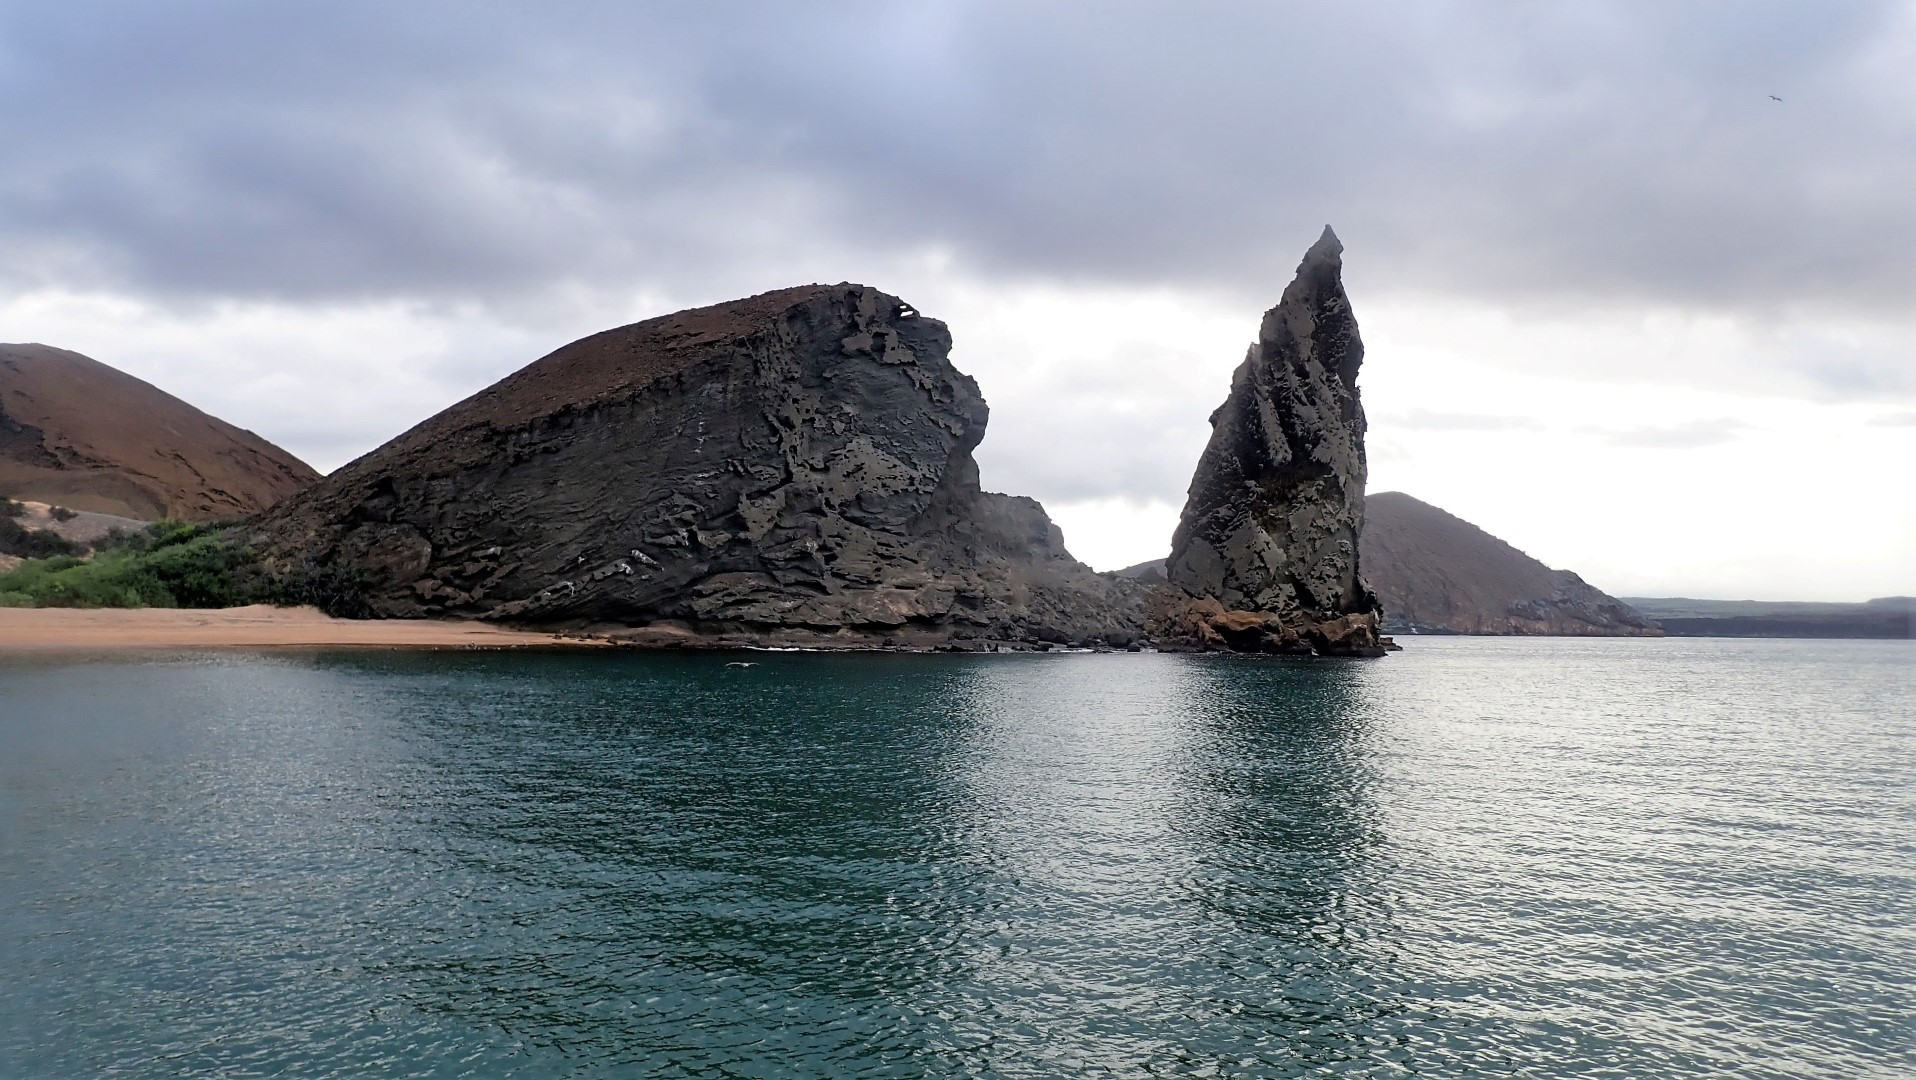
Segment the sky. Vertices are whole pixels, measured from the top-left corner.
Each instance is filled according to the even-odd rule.
[[[1613,594],[1854,601],[1916,588],[1916,2],[1229,3],[861,2],[775,3],[102,3],[17,0],[0,8],[0,336],[70,348],[130,372],[330,470],[570,339],[661,313],[805,282],[859,281],[896,294],[952,327],[955,363],[978,380],[993,414],[978,456],[986,487],[1040,498],[1079,557],[1104,570],[1163,555],[1215,408],[1257,327],[1326,222],[1345,242],[1346,281],[1368,350],[1360,382],[1369,421],[1370,490],[1406,490]]]

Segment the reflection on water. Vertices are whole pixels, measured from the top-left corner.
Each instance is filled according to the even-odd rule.
[[[1362,664],[1275,665],[1220,658],[1194,670],[1185,697],[1189,717],[1178,813],[1196,869],[1183,889],[1212,927],[1207,944],[1219,974],[1217,996],[1238,1006],[1213,1032],[1227,1058],[1242,1058],[1252,1037],[1258,1058],[1304,1067],[1407,1059],[1401,1023],[1406,1010],[1388,953],[1375,946],[1391,939],[1389,852],[1382,850],[1377,790],[1380,778]]]
[[[1360,895],[1372,829],[1355,666],[1284,664],[1164,656],[1065,658],[982,667],[961,705],[972,734],[961,764],[971,796],[959,810],[975,832],[968,843],[1004,873],[994,921],[965,935],[1002,944],[978,965],[967,988],[977,1043],[992,1050],[966,1066],[1066,1074],[1087,1069],[1180,1071],[1199,1062],[1324,1063],[1367,1053],[1359,1035],[1384,1007],[1360,943],[1377,912]]]
[[[197,1071],[563,1076],[583,1069],[675,1075],[1750,1075],[1883,1075],[1910,1061],[1911,738],[1907,652],[1780,653],[1769,642],[1437,642],[1378,664],[1161,656],[942,657],[765,655],[749,670],[709,656],[338,654],[0,662],[0,968],[0,1075]]]

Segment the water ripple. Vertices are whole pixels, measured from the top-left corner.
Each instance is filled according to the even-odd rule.
[[[8,660],[0,663],[1,1075],[191,1074],[350,1076],[988,1076],[1889,1077],[1916,1069],[1911,1028],[1916,928],[1916,655],[1906,643],[1457,640],[1427,642],[1378,664],[1172,656],[930,657],[767,655],[756,669],[724,668],[723,657],[337,654]]]

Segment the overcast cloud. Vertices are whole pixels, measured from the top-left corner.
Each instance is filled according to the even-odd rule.
[[[868,280],[953,323],[960,365],[979,377],[995,415],[981,458],[993,485],[1042,497],[1074,532],[1071,506],[1132,507],[1123,526],[1084,516],[1105,564],[1148,549],[1178,501],[1231,366],[1322,223],[1337,225],[1373,358],[1365,376],[1378,443],[1428,465],[1472,432],[1588,456],[1604,449],[1578,429],[1601,427],[1664,456],[1791,437],[1744,418],[1746,398],[1822,404],[1789,423],[1858,427],[1835,412],[1852,403],[1901,416],[1916,392],[1916,3],[1052,4],[918,1],[882,4],[13,3],[0,18],[0,337],[78,347],[269,435],[327,469],[573,336],[678,307],[810,280]],[[1675,391],[1699,394],[1692,416],[1590,415],[1585,383],[1627,388],[1633,404]],[[1585,557],[1569,525],[1533,524],[1532,552],[1559,562]],[[1488,479],[1445,504],[1495,531],[1496,488]],[[1916,588],[1893,556],[1855,580],[1852,589]],[[1869,526],[1916,533],[1908,513]],[[1558,380],[1520,395],[1514,376]]]
[[[1284,4],[918,3],[509,6],[505,4],[20,4],[1,17],[6,146],[0,181],[9,276],[19,284],[92,284],[199,297],[470,297],[616,280],[683,290],[730,286],[741,264],[783,282],[783,264],[841,250],[944,250],[981,274],[1038,275],[1265,292],[1294,263],[1299,230],[1322,217],[1371,254],[1377,287],[1554,292],[1577,304],[1612,298],[1747,308],[1815,303],[1898,317],[1916,280],[1915,30],[1907,4]]]

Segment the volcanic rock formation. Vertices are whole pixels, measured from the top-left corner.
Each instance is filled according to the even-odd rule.
[[[290,454],[256,435],[208,415],[145,382],[79,354],[38,344],[0,344],[0,495],[149,521],[160,517],[207,521],[251,515],[315,481],[319,474]]]
[[[1656,636],[1663,632],[1653,619],[1592,587],[1573,572],[1551,568],[1474,525],[1403,493],[1385,492],[1369,496],[1360,556],[1383,608],[1385,629],[1394,632],[1592,636]]]
[[[1364,351],[1341,277],[1341,244],[1329,227],[1305,256],[1294,280],[1263,319],[1258,339],[1234,373],[1229,397],[1211,417],[1213,432],[1193,478],[1165,572],[1172,589],[1154,609],[1154,619],[1168,635],[1249,651],[1374,655],[1381,653],[1376,600],[1359,574],[1359,538],[1364,525],[1365,423],[1355,382]]]
[[[1477,527],[1401,492],[1384,492],[1365,496],[1365,523],[1359,547],[1365,577],[1382,605],[1381,630],[1392,633],[1589,636],[1654,636],[1672,628],[1658,629],[1661,610],[1649,613],[1644,603],[1731,606],[1743,602],[1618,600],[1599,591],[1568,570],[1554,570]],[[1156,559],[1116,571],[1115,575],[1147,586],[1164,584],[1167,559]],[[1866,605],[1793,605],[1820,613]]]
[[[654,643],[800,643],[983,647],[1133,641],[1142,631],[1141,587],[1095,574],[1067,553],[1060,533],[1034,500],[982,492],[971,452],[984,434],[988,412],[973,380],[951,367],[946,325],[871,287],[843,284],[786,289],[606,331],[567,345],[353,462],[257,521],[251,541],[273,574],[353,582],[368,615],[485,617],[532,624],[640,628],[632,637]]]

